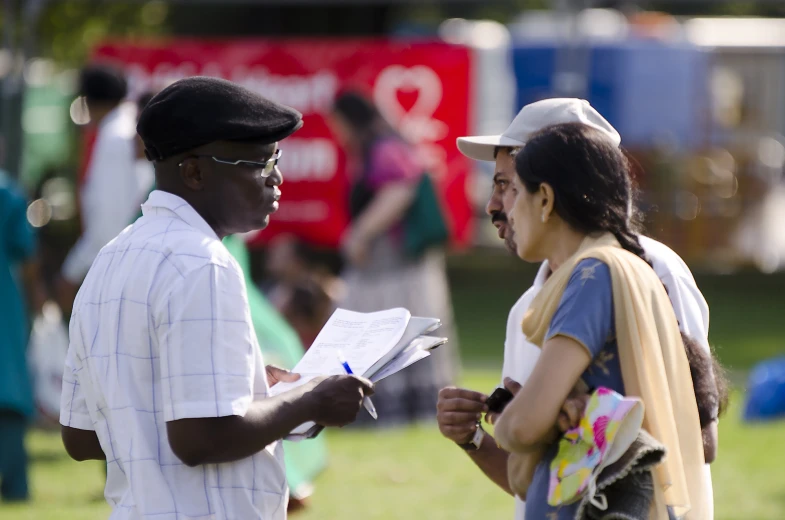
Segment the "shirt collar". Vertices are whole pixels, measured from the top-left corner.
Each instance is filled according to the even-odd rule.
[[[544,285],[547,280],[550,273],[550,268],[546,259],[542,263],[534,280],[533,287],[540,288]]]
[[[199,230],[206,235],[219,241],[219,238],[215,232],[190,204],[180,197],[170,193],[158,190],[154,190],[149,196],[147,200],[142,206],[142,211],[143,215],[150,215],[155,214],[155,209],[161,209],[168,210],[174,213],[189,225]]]

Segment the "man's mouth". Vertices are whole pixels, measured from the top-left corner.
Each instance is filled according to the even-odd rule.
[[[280,190],[276,188],[273,194],[272,201],[269,207],[270,207],[270,213],[272,213],[276,212],[279,208],[279,201],[281,197],[281,192]]]
[[[504,239],[507,233],[508,227],[508,223],[507,219],[505,215],[501,213],[496,213],[491,217],[492,224],[496,227],[499,238]]]

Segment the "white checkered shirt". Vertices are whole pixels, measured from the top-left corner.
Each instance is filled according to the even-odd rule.
[[[70,324],[70,344],[64,373],[60,420],[63,425],[96,432],[109,466],[105,496],[113,508],[111,519],[191,520],[285,519],[288,496],[281,443],[276,443],[254,456],[233,463],[205,465],[191,469],[173,454],[167,439],[166,422],[180,419],[245,415],[252,400],[266,397],[268,389],[263,361],[251,320],[242,270],[206,222],[182,198],[155,190],[143,206],[143,216],[100,251],[79,291]]]

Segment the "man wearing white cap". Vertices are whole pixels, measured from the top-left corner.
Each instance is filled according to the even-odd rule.
[[[507,215],[513,205],[515,197],[508,188],[516,174],[512,152],[524,146],[530,135],[550,125],[573,122],[582,123],[600,130],[618,146],[621,141],[620,135],[587,101],[578,99],[547,99],[524,106],[503,135],[464,137],[457,139],[458,149],[466,156],[476,160],[495,161],[496,165],[491,196],[486,206],[486,211],[510,251],[514,253],[516,249],[512,230],[507,221]],[[440,392],[437,417],[442,434],[463,448],[482,471],[501,488],[511,494],[507,478],[507,453],[500,449],[490,435],[484,432],[477,418],[486,410],[487,395],[474,391],[449,387]],[[704,348],[709,349],[708,336],[709,308],[688,268],[681,258],[668,247],[652,239],[641,236],[640,241],[657,274],[667,289],[682,331],[699,342]],[[550,274],[550,269],[546,260],[541,266],[532,286],[523,294],[510,311],[507,324],[503,370],[504,386],[513,391],[527,380],[539,356],[539,348],[527,341],[521,329],[524,314]],[[516,520],[524,519],[524,502],[516,497]],[[704,475],[711,490],[711,475],[708,464]],[[712,428],[712,440],[716,444],[716,421]]]

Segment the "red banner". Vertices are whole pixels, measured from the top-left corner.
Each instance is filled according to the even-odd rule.
[[[95,49],[94,58],[122,63],[129,74],[131,95],[135,96],[147,90],[159,90],[177,79],[194,75],[223,77],[300,111],[304,116],[304,128],[282,143],[281,169],[285,179],[281,209],[272,216],[271,223],[253,242],[263,242],[278,234],[291,233],[313,244],[335,247],[348,223],[347,203],[349,188],[345,155],[331,134],[326,118],[337,93],[348,87],[362,90],[372,97],[384,115],[416,148],[440,189],[444,206],[453,230],[453,246],[461,247],[470,244],[472,209],[466,193],[469,162],[456,149],[455,138],[468,134],[470,106],[470,52],[465,48],[438,42],[413,43],[378,40],[311,40],[273,41],[259,40],[215,41],[174,40],[151,44],[110,43]]]

